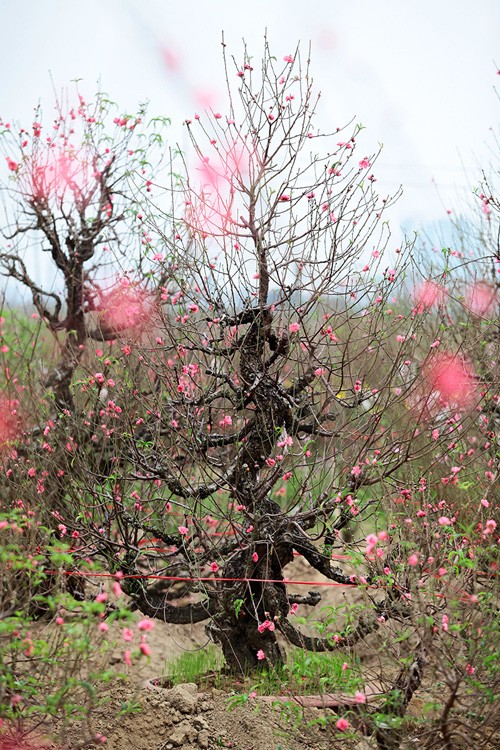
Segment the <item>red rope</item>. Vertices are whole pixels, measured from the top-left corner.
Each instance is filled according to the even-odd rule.
[[[236,578],[224,577],[198,577],[170,576],[150,574],[124,574],[118,577],[114,574],[108,573],[96,573],[81,571],[52,571],[44,570],[43,573],[50,575],[71,575],[87,577],[101,577],[112,578],[117,580],[126,579],[147,579],[177,581],[208,582],[231,582],[280,583],[290,585],[329,586],[357,586],[357,583],[344,583],[329,581],[299,581],[287,579]],[[372,585],[371,588],[379,588]]]

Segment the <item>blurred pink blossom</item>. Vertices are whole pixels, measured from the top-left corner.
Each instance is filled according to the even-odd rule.
[[[427,386],[431,392],[437,392],[445,403],[453,403],[465,407],[471,404],[475,390],[475,376],[471,366],[456,355],[449,353],[444,353],[433,359],[425,370],[424,375]]]
[[[497,302],[497,296],[496,289],[488,283],[482,282],[478,282],[469,287],[466,295],[465,304],[471,313],[479,317],[489,317],[493,315]]]
[[[339,718],[336,723],[336,726],[339,731],[344,731],[348,729],[350,725],[348,721],[347,720],[343,718]]]
[[[112,333],[118,333],[144,327],[151,318],[153,311],[152,299],[145,290],[133,282],[127,277],[122,277],[110,290],[101,294],[101,299],[96,308],[100,316],[101,326]]]
[[[415,311],[419,314],[434,306],[439,306],[443,304],[446,297],[446,293],[443,287],[434,281],[428,280],[422,283],[415,288],[413,294],[415,305]]]

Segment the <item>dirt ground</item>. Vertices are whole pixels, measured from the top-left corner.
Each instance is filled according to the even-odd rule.
[[[288,703],[273,704],[272,698],[254,698],[230,710],[228,703],[231,694],[215,689],[203,693],[193,684],[179,685],[172,689],[155,689],[148,681],[165,676],[167,664],[184,651],[205,648],[210,642],[205,633],[204,623],[191,626],[172,625],[156,621],[153,630],[148,633],[147,641],[151,649],[151,656],[132,664],[129,681],[116,681],[100,695],[106,700],[92,715],[92,732],[101,734],[106,739],[103,745],[111,750],[215,750],[219,748],[232,748],[236,750],[324,750],[339,747],[349,750],[370,750],[372,746],[358,735],[352,739],[336,730],[335,723],[338,717],[332,708],[302,708],[291,698]],[[323,599],[314,612],[323,607],[356,602],[361,596],[355,588],[319,587]],[[302,558],[298,558],[284,571],[290,580],[310,580],[313,591],[315,581],[326,580],[310,568]],[[75,726],[65,733],[62,746],[67,750],[80,750],[90,746],[87,742],[88,733]],[[370,647],[363,645],[359,653],[367,669],[367,676],[377,674]],[[122,662],[123,642],[114,647],[111,658],[117,664]],[[137,711],[117,717],[123,704],[132,702],[137,706]],[[290,585],[290,593],[305,593],[309,587]],[[115,634],[111,628],[106,637],[120,641],[119,628]],[[375,681],[371,684],[368,676],[366,691],[377,691]],[[308,614],[313,609],[301,604],[301,614]],[[62,745],[51,742],[47,747],[60,749]]]

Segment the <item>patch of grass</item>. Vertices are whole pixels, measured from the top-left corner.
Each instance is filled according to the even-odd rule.
[[[322,694],[336,692],[353,693],[363,685],[359,661],[352,656],[346,668],[344,655],[330,652],[320,653],[308,652],[298,648],[291,650],[284,665],[277,668],[263,668],[257,675],[253,673],[244,678],[227,675],[223,671],[223,656],[214,646],[204,649],[186,652],[166,664],[166,673],[163,683],[167,686],[190,682],[197,684],[201,689],[214,687],[238,694],[254,692],[258,695],[309,694]]]
[[[275,695],[290,693],[295,695],[306,694],[321,694],[340,691],[348,693],[355,692],[362,684],[359,661],[353,657],[345,668],[345,658],[343,654],[328,652],[320,653],[308,652],[298,648],[290,652],[284,666],[278,669],[263,670],[261,674],[261,681],[251,688],[261,695]]]
[[[195,683],[201,686],[212,681],[212,687],[216,675],[223,679],[221,672],[224,662],[223,657],[219,650],[212,646],[208,646],[207,648],[184,652],[178,657],[166,663],[166,673],[165,680],[169,683],[173,685],[185,683]]]

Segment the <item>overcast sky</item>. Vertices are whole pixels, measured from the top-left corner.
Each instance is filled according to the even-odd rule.
[[[294,51],[299,40],[305,47],[312,42],[312,72],[323,97],[318,124],[326,130],[354,119],[367,127],[358,139],[360,157],[384,144],[383,156],[377,166],[377,177],[383,191],[403,186],[405,193],[395,213],[395,220],[411,226],[446,218],[446,208],[457,209],[468,184],[477,184],[478,164],[489,165],[494,145],[491,131],[498,124],[498,99],[493,88],[500,83],[497,69],[500,64],[500,0],[279,0],[180,0],[0,0],[2,86],[0,90],[0,115],[6,119],[30,121],[33,106],[40,100],[46,105],[54,101],[49,70],[58,91],[75,77],[83,79],[83,89],[91,95],[99,78],[103,89],[127,111],[146,98],[151,101],[151,111],[173,117],[180,134],[180,122],[194,113],[200,93],[211,92],[215,105],[223,106],[224,79],[222,75],[220,42],[222,30],[230,51],[240,56],[244,37],[252,54],[259,58],[266,27],[272,50],[280,58]]]

